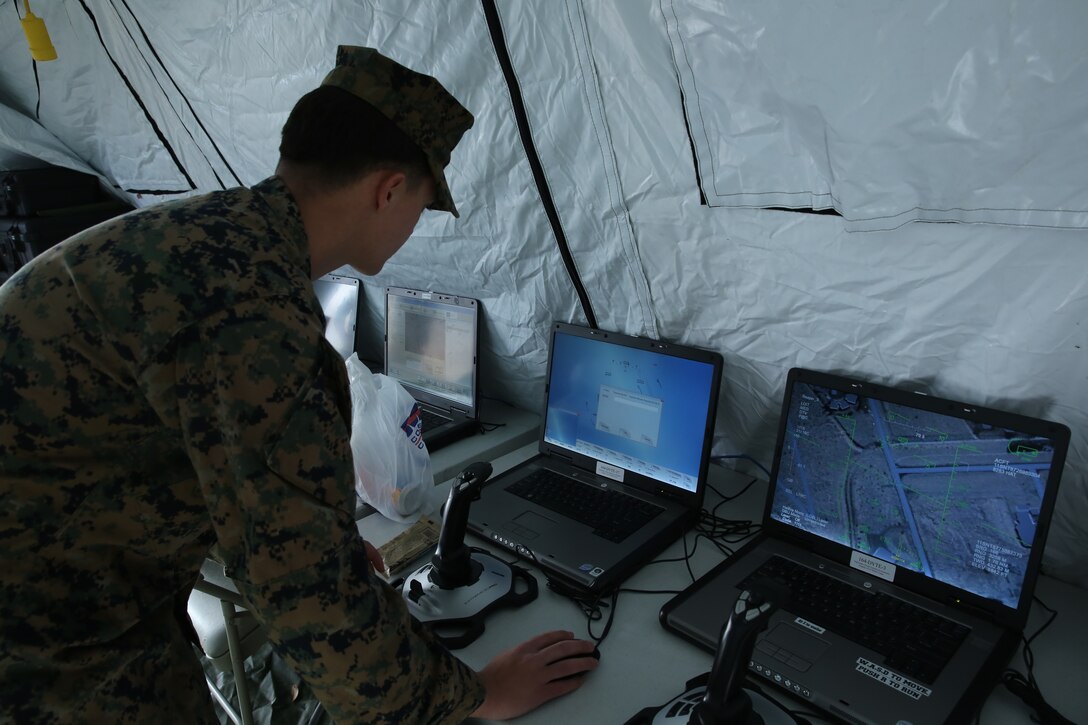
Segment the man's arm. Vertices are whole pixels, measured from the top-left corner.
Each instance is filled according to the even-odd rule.
[[[339,722],[441,722],[462,720],[483,701],[483,689],[475,673],[451,656],[410,617],[399,594],[374,577],[354,521],[354,476],[349,439],[350,401],[341,362],[323,343],[321,329],[307,313],[284,300],[268,299],[239,305],[179,335],[175,358],[175,393],[184,439],[203,491],[224,564],[279,651],[315,691],[332,717]]]

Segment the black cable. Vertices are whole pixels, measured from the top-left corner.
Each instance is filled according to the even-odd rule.
[[[663,563],[671,563],[684,562],[692,582],[697,580],[690,561],[698,549],[700,540],[705,540],[715,547],[723,557],[731,556],[734,552],[733,546],[758,532],[760,525],[748,520],[733,520],[723,519],[704,509],[700,513],[700,517],[694,528],[682,536],[684,556],[666,559],[658,559],[648,562],[645,566]],[[694,533],[695,537],[690,547],[687,537],[689,533]]]
[[[741,459],[748,460],[759,468],[769,479],[771,475],[770,471],[757,460],[751,456],[746,454],[733,454],[729,455],[722,455],[712,456],[710,460],[713,461],[719,461],[729,459]]]
[[[693,583],[697,578],[690,561],[698,549],[700,541],[706,540],[725,557],[732,555],[734,545],[755,534],[761,526],[749,520],[731,520],[718,517],[714,512],[703,509],[694,527],[681,537],[684,556],[652,560],[643,566],[649,566],[657,564],[683,562]],[[650,590],[630,588],[617,588],[609,592],[594,594],[551,578],[546,575],[548,588],[554,592],[569,599],[584,612],[587,618],[586,624],[588,636],[599,645],[609,633],[617,606],[619,592],[640,594],[681,594],[683,590]],[[721,497],[727,501],[740,496],[759,479],[753,479],[738,492],[729,497]],[[593,633],[593,623],[605,619],[604,630],[599,634]],[[688,534],[694,534],[694,539],[689,545]],[[609,609],[606,620],[603,609]],[[715,489],[716,495],[722,495]],[[604,600],[610,597],[610,603]]]
[[[607,636],[613,623],[620,592],[639,594],[661,594],[678,595],[684,590],[648,590],[632,588],[616,588],[609,592],[593,594],[551,578],[546,575],[548,589],[571,600],[587,616],[586,626],[588,637],[599,646]],[[727,545],[738,541],[727,536],[746,538],[753,533],[752,528],[758,526],[749,521],[731,521],[719,518],[703,509],[695,529],[695,540],[689,551],[686,531],[682,538],[685,556],[667,559],[655,559],[645,565],[649,566],[654,564],[684,562],[692,581],[697,580],[691,565],[691,559],[698,547],[699,541],[704,539],[710,542],[725,556],[732,554],[732,549]],[[604,627],[600,634],[594,634],[593,623],[605,619]],[[609,609],[606,620],[603,609]],[[604,600],[610,597],[610,603]]]
[[[745,519],[736,520],[719,517],[716,513],[717,505],[714,510],[710,511],[703,510],[695,530],[698,534],[707,538],[725,555],[732,555],[734,551],[733,545],[738,544],[755,534],[761,529],[761,524]]]
[[[599,636],[593,634],[591,621],[587,621],[587,631],[591,639],[599,646],[607,636],[612,626],[617,608],[619,590],[617,589],[611,593],[611,606],[603,630]]]
[[[619,589],[594,594],[551,578],[545,574],[548,588],[555,593],[568,599],[583,611],[587,619],[586,626],[588,637],[599,646],[607,636],[612,625],[618,600]],[[603,609],[609,609],[608,617],[601,635],[593,634],[592,623],[604,619]],[[611,603],[604,601],[606,597],[611,597]]]
[[[691,566],[691,557],[693,556],[698,545],[698,535],[689,554],[687,543],[687,534],[686,531],[682,538],[684,550],[684,563],[692,582],[697,581]]]
[[[1026,676],[1013,668],[1006,669],[1001,678],[1002,684],[1013,694],[1034,710],[1038,717],[1038,721],[1044,725],[1075,725],[1072,721],[1061,715],[1057,710],[1047,703],[1034,674],[1034,655],[1030,644],[1047,629],[1056,618],[1058,612],[1051,608],[1035,595],[1034,601],[1050,613],[1046,621],[1029,637],[1022,636],[1023,642],[1021,655],[1027,672]]]
[[[736,493],[729,496],[725,496],[712,485],[708,483],[708,487],[717,495],[723,500],[716,505],[715,510],[716,512],[717,507],[725,503],[736,499],[748,491],[759,479],[753,477],[741,490]]]
[[[519,406],[516,406],[507,400],[493,396],[480,394],[480,399],[493,401],[501,404],[507,407],[516,409]],[[487,425],[502,426],[508,425],[505,423],[492,423],[488,422]]]
[[[682,557],[678,557],[666,559],[656,559],[643,566],[648,566],[656,564],[669,563],[676,563],[684,561],[685,557],[681,556]]]
[[[694,528],[683,535],[682,540],[684,555],[680,557],[652,560],[644,566],[666,563],[684,562],[692,582],[697,580],[690,561],[698,549],[700,540],[707,540],[726,558],[734,553],[734,546],[758,532],[762,526],[749,520],[731,520],[718,517],[715,513],[720,503],[712,511],[702,510]],[[753,479],[741,491],[726,499],[723,503],[744,493],[758,479]],[[688,534],[695,533],[694,540],[689,549]],[[715,489],[715,493],[721,497],[720,493]]]

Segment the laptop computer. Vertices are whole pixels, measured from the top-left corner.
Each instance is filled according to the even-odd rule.
[[[422,419],[423,440],[431,451],[479,431],[478,369],[479,305],[476,299],[401,287],[387,287],[385,291],[386,306],[385,325],[385,374],[397,380],[418,402]]]
[[[659,616],[664,628],[713,651],[729,608],[741,591],[769,578],[793,589],[758,640],[749,671],[838,719],[854,723],[966,723],[994,685],[1019,642],[1029,611],[1070,434],[1061,424],[804,369],[793,369],[788,374],[762,531],[755,540],[664,605]]]
[[[356,351],[356,332],[361,300],[360,279],[332,274],[327,274],[313,281],[314,290],[323,310],[326,320],[325,337],[345,360]]]
[[[618,584],[697,521],[703,500],[723,359],[715,352],[556,322],[553,326],[538,455],[487,483],[469,511],[469,530],[535,563],[552,578],[580,591],[599,594]]]

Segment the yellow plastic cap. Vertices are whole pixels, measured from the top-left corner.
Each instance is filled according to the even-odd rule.
[[[36,61],[48,61],[57,59],[57,53],[51,42],[47,29],[43,20],[28,11],[26,17],[20,20],[29,46],[32,58]]]

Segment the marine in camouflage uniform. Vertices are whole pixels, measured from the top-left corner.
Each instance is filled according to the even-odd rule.
[[[414,622],[397,593],[375,577],[355,525],[349,389],[342,360],[325,339],[323,315],[311,283],[307,237],[298,206],[281,178],[272,177],[254,186],[142,209],[81,233],[33,260],[0,288],[0,719],[18,722],[216,722],[201,668],[178,617],[212,544],[277,649],[310,685],[333,718],[342,722],[400,723],[462,720],[484,700],[481,681]],[[390,93],[427,94],[420,113],[441,115],[392,119],[419,132],[417,141],[436,165],[437,208],[454,211],[441,170],[472,117],[432,79],[412,73],[366,49],[343,48],[326,83],[360,94],[375,86],[396,107]]]

